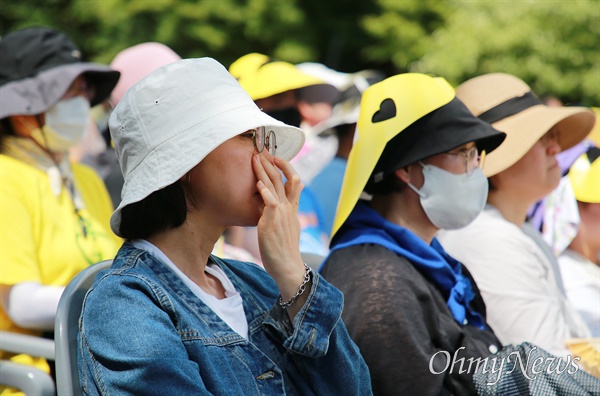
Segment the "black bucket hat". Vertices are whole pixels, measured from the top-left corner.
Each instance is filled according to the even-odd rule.
[[[10,33],[0,40],[0,119],[13,115],[33,115],[45,112],[58,102],[72,83],[82,73],[89,84],[95,87],[95,93],[91,101],[92,107],[107,99],[120,77],[120,73],[105,65],[82,62],[80,50],[64,33],[43,27],[30,27]]]
[[[381,156],[374,169],[372,176],[367,184],[366,190],[368,191],[378,182],[394,171],[428,157],[447,152],[470,142],[474,142],[480,152],[490,153],[494,150],[504,141],[506,134],[495,129],[490,124],[475,117],[458,98],[454,97],[450,102],[422,117],[393,138],[387,143]]]
[[[405,73],[390,77],[367,88],[362,95],[357,130],[358,134],[349,156],[332,231],[332,237],[346,220],[365,191],[370,194],[384,190],[387,183],[382,183],[390,173],[402,167],[430,156],[449,151],[469,142],[474,142],[480,150],[492,151],[501,144],[506,135],[485,122],[476,118],[456,96],[454,88],[443,78],[419,73]]]

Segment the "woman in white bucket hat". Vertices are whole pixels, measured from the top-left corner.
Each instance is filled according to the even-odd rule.
[[[111,268],[97,277],[85,300],[80,323],[79,349],[81,386],[90,394],[118,393],[137,394],[371,394],[368,370],[340,319],[343,303],[342,294],[302,262],[299,250],[298,198],[303,185],[288,162],[301,148],[305,138],[301,130],[280,122],[263,113],[224,67],[211,58],[183,60],[161,67],[131,88],[115,108],[108,123],[125,180],[121,203],[110,220],[114,233],[126,239]],[[259,245],[265,270],[254,264],[222,259],[210,254],[215,242],[228,226],[258,226]],[[280,171],[287,177],[284,184]]]

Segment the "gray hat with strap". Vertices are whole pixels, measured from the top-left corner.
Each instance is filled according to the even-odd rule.
[[[87,82],[95,88],[95,93],[90,103],[93,106],[107,99],[119,79],[120,73],[105,65],[82,62],[80,50],[64,33],[43,27],[30,27],[10,33],[0,40],[0,119],[13,115],[33,115],[45,112],[60,100],[72,83],[79,75],[84,74]]]

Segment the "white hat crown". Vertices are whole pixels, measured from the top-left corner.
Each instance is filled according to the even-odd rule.
[[[109,127],[125,182],[123,187],[121,203],[111,218],[111,227],[117,235],[120,222],[120,211],[125,206],[143,199],[152,193],[177,181],[223,142],[250,129],[260,126],[265,126],[277,133],[277,155],[285,159],[291,159],[301,148],[304,142],[304,135],[301,130],[278,121],[262,112],[239,84],[220,63],[211,58],[194,59],[183,59],[159,68],[130,88],[114,110],[109,120]]]

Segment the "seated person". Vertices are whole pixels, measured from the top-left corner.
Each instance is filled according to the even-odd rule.
[[[273,394],[371,394],[369,372],[341,319],[344,295],[303,263],[299,252],[300,227],[297,211],[302,184],[298,175],[288,161],[301,149],[305,137],[300,129],[285,124],[263,113],[222,65],[210,58],[180,60],[157,69],[127,91],[110,116],[109,127],[125,180],[121,203],[110,218],[113,231],[126,240],[109,270],[99,273],[84,302],[79,327],[80,385],[89,394],[203,394],[228,395]],[[258,243],[264,267],[210,255],[222,232],[232,226],[257,226]]]
[[[593,337],[600,337],[600,195],[600,148],[592,146],[570,167],[567,178],[571,185],[577,204],[580,221],[576,235],[568,247],[559,258],[559,264],[567,297],[588,325]]]
[[[437,395],[441,394],[470,395],[476,392],[472,380],[474,371],[444,370],[448,362],[443,353],[468,358],[485,357],[503,348],[487,323],[485,308],[476,286],[463,266],[447,254],[435,238],[437,230],[462,227],[474,219],[483,208],[487,194],[487,182],[480,168],[483,153],[492,151],[503,142],[505,135],[474,117],[455,96],[454,89],[443,79],[415,73],[409,73],[391,77],[368,88],[363,94],[358,125],[358,139],[350,153],[333,230],[330,254],[321,271],[325,278],[345,293],[344,318],[352,339],[356,342],[370,369],[374,395]]]
[[[70,162],[68,152],[83,137],[88,123],[90,106],[105,101],[119,78],[119,73],[104,65],[82,62],[78,48],[64,33],[43,27],[32,27],[8,33],[0,41],[0,330],[52,337],[57,306],[64,288],[73,277],[91,264],[113,257],[122,241],[110,231],[109,222],[112,205],[102,180],[90,167]],[[22,355],[12,356],[13,361],[33,365],[45,371],[51,371],[45,359]],[[2,353],[2,360],[10,357]]]
[[[480,289],[488,310],[488,320],[500,340],[505,344],[518,344],[528,341],[559,357],[571,355],[564,342],[568,339],[589,336],[589,330],[564,294],[556,256],[543,240],[539,232],[525,222],[528,210],[531,206],[556,188],[561,178],[561,169],[555,156],[562,150],[569,148],[582,141],[590,131],[595,121],[594,112],[582,107],[549,107],[540,102],[526,83],[514,76],[502,73],[491,73],[468,80],[457,88],[457,95],[474,114],[507,134],[506,142],[486,159],[485,171],[490,187],[485,209],[472,223],[463,229],[440,232],[438,238],[449,254],[463,262],[472,274]]]

